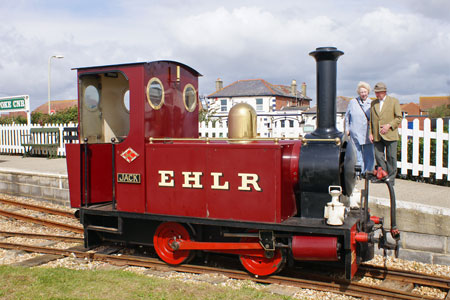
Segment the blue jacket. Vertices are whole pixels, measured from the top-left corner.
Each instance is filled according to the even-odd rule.
[[[369,139],[369,125],[368,118],[370,121],[370,111],[372,99],[368,98],[363,102],[361,101],[360,97],[350,99],[347,109],[345,117],[345,128],[346,132],[350,130],[350,136],[360,144],[360,145],[369,144],[371,143]]]

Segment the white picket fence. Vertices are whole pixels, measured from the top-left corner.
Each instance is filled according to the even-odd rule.
[[[32,124],[29,126],[25,124],[0,125],[0,153],[5,154],[23,154],[25,150],[22,143],[27,141],[26,135],[30,133],[30,128],[58,128],[60,132],[60,136],[59,145],[57,152],[57,156],[65,156],[65,152],[64,131],[65,128],[76,128],[77,124],[70,123],[68,124],[47,124],[44,126],[37,124]],[[47,155],[47,150],[41,149],[33,149],[32,152],[33,154],[42,155]],[[38,143],[41,141],[35,141]]]
[[[416,118],[413,122],[413,129],[408,129],[408,123],[406,119],[402,119],[402,127],[399,132],[401,135],[401,160],[397,163],[397,167],[401,169],[401,174],[407,174],[407,170],[412,170],[412,176],[418,176],[420,171],[423,177],[428,178],[430,177],[430,173],[435,173],[435,179],[442,179],[443,175],[447,175],[447,180],[450,181],[450,156],[449,133],[444,133],[444,123],[442,119],[436,119],[436,131],[431,131],[431,122],[428,118],[424,120],[424,125],[423,130],[419,130],[419,120]],[[432,158],[431,148],[432,140],[435,140],[435,151],[434,155],[435,161],[435,165],[431,165],[431,156]],[[408,144],[412,142],[412,161],[408,161]],[[447,147],[447,157],[444,157],[444,150],[445,144]],[[423,139],[423,148],[420,150],[420,140]],[[422,163],[420,163],[420,152],[423,151],[422,158]],[[447,125],[450,130],[450,120]],[[444,162],[446,162],[446,167],[444,167]]]
[[[414,120],[413,129],[408,129],[408,123],[406,119],[402,119],[402,127],[399,131],[401,138],[401,158],[398,162],[398,166],[400,173],[406,175],[410,169],[413,176],[417,176],[421,175],[428,179],[433,172],[436,179],[443,179],[445,174],[448,181],[450,181],[450,151],[448,151],[444,157],[444,147],[450,150],[449,139],[449,133],[444,132],[444,123],[442,119],[436,119],[436,131],[431,131],[431,124],[430,119],[424,119],[424,130],[419,130],[419,120]],[[26,125],[0,125],[0,153],[7,154],[19,154],[24,153],[24,147],[22,146],[23,136],[29,133],[29,128],[39,128],[44,126],[34,124],[30,126]],[[272,128],[260,124],[257,129],[258,135],[262,137],[297,137],[304,134],[304,127],[302,127],[296,122],[285,122],[285,123],[274,124]],[[226,122],[219,122],[206,124],[203,122],[199,124],[199,135],[202,137],[227,137],[228,131]],[[69,127],[74,128],[77,124],[50,124],[43,127],[48,127],[59,128],[60,132],[60,145],[58,148],[58,156],[65,156],[65,146],[63,136],[65,128]],[[408,161],[408,144],[412,144],[412,161]],[[45,150],[37,150],[36,154],[46,154]],[[431,152],[431,145],[435,143],[435,153]],[[432,166],[432,154],[436,163]],[[423,147],[420,147],[420,142],[423,138]],[[450,129],[450,120],[448,123]]]

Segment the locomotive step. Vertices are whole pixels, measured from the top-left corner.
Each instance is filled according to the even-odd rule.
[[[122,232],[119,228],[109,227],[99,226],[93,225],[89,225],[85,228],[88,230],[99,231],[111,233],[117,234],[121,234]]]

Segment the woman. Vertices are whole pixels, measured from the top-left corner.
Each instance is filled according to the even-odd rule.
[[[347,108],[345,119],[345,126],[347,135],[349,135],[355,144],[357,152],[357,161],[361,168],[363,175],[367,171],[373,170],[374,166],[374,148],[372,143],[369,138],[369,124],[371,100],[368,96],[370,92],[370,85],[365,82],[359,82],[357,88],[358,97],[351,100]]]

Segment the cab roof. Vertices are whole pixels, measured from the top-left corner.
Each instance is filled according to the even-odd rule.
[[[165,63],[170,63],[178,65],[186,69],[187,69],[199,77],[203,75],[194,69],[189,66],[182,63],[176,61],[166,60],[159,60],[157,61],[144,62],[128,63],[121,64],[107,65],[96,66],[84,67],[80,67],[72,68],[72,70],[79,70],[96,69],[101,68],[120,67],[134,65],[140,65],[164,62]]]

